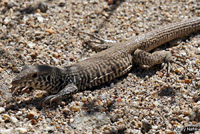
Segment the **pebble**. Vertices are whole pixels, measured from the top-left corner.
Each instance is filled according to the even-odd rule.
[[[188,83],[186,84],[191,83],[191,79],[185,79],[185,83]]]
[[[186,57],[187,55],[185,51],[180,51],[179,53],[182,57]]]
[[[27,45],[32,49],[34,47],[35,47],[36,44],[30,41],[26,43],[28,44]]]
[[[148,121],[144,120],[146,121],[142,121],[142,128],[141,129],[142,133],[148,133],[148,131],[153,127],[151,125]]]
[[[157,101],[156,100],[153,104],[155,105],[155,107],[159,106],[161,104]]]
[[[80,111],[81,107],[79,106],[73,106],[69,108],[71,109],[71,110],[75,112]]]
[[[47,128],[46,126],[44,130],[50,133],[53,132],[54,132],[54,128],[49,126]]]
[[[9,24],[11,20],[9,17],[6,17],[4,20],[5,25],[6,24]]]
[[[28,111],[27,118],[30,119],[28,120],[33,119],[38,117],[38,113],[35,111],[30,111],[29,113]]]
[[[52,34],[56,32],[52,29],[46,29],[46,33],[47,32],[50,34]]]
[[[158,130],[158,126],[154,125],[153,124],[152,129],[156,130],[157,128]]]
[[[39,122],[35,119],[31,119],[31,124],[33,125],[35,125]]]
[[[70,112],[70,110],[67,105],[63,110],[63,111],[67,116]]]
[[[12,116],[10,118],[11,122],[16,123],[18,123],[18,119],[16,117]]]
[[[4,107],[0,107],[0,114],[4,112],[5,112],[5,108]]]
[[[184,68],[180,67],[175,70],[176,73],[180,73],[184,71]]]
[[[59,59],[52,57],[52,58],[56,65],[57,64],[59,63]]]
[[[11,128],[9,129],[0,129],[0,133],[3,134],[11,134],[12,133],[12,129]]]
[[[60,55],[56,52],[55,52],[51,55],[54,55],[52,56],[58,59]]]
[[[38,16],[37,19],[41,24],[44,20],[44,18],[40,16]]]
[[[200,47],[198,47],[197,52],[197,54],[200,54]]]
[[[24,134],[27,133],[27,129],[25,128],[16,128],[15,130],[19,132],[20,134]]]
[[[22,111],[18,111],[16,114],[16,116],[21,116],[22,115]]]
[[[61,3],[60,1],[58,5],[61,7],[64,7],[66,3],[64,2],[66,1],[61,1]]]
[[[10,121],[10,116],[7,114],[3,114],[2,117],[3,120],[6,121]]]

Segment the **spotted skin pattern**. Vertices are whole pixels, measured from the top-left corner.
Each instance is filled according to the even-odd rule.
[[[60,68],[54,66],[44,65],[34,65],[26,66],[23,71],[14,78],[12,82],[14,93],[18,92],[24,88],[30,88],[44,90],[48,91],[51,95],[47,97],[42,101],[45,103],[50,103],[61,100],[68,97],[77,92],[107,83],[114,79],[123,75],[130,71],[134,63],[151,66],[156,64],[160,64],[164,62],[169,62],[173,59],[170,53],[165,51],[150,53],[148,52],[165,43],[175,39],[184,37],[189,35],[200,30],[200,18],[196,18],[191,18],[177,23],[173,23],[159,28],[147,33],[134,37],[127,41],[121,43],[117,43],[106,49],[87,59],[73,65]]]

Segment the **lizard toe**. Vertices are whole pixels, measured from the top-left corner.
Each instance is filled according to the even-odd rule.
[[[50,101],[49,102],[51,106],[53,102],[57,102],[60,101],[60,97],[55,95],[50,99]]]
[[[48,96],[42,100],[40,105],[45,106],[46,104],[50,104],[51,105],[54,99],[55,97],[56,99],[56,95],[52,95]]]

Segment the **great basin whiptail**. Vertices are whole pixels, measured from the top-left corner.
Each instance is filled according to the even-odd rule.
[[[14,78],[12,82],[12,89],[14,93],[22,91],[27,88],[31,88],[36,89],[45,90],[51,94],[51,95],[43,99],[43,104],[50,103],[64,99],[75,93],[109,82],[114,79],[123,75],[130,71],[133,65],[133,61],[139,64],[153,66],[151,65],[160,64],[164,62],[172,62],[172,56],[170,52],[162,51],[155,52],[151,54],[150,51],[159,46],[165,43],[175,39],[184,37],[189,35],[200,30],[200,18],[196,17],[198,18],[193,18],[161,27],[150,32],[134,37],[127,41],[120,43],[113,44],[112,47],[106,49],[94,55],[87,59],[73,65],[60,68],[54,66],[44,65],[30,65],[25,67],[23,71]]]

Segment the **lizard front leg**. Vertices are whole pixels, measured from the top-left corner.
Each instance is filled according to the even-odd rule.
[[[54,102],[58,102],[66,98],[67,98],[78,91],[78,89],[76,85],[74,84],[69,84],[65,86],[62,90],[57,93],[58,94],[48,96],[42,100],[42,105],[45,105],[46,103],[50,103],[50,105]]]
[[[85,42],[93,51],[99,52],[109,48],[115,45],[116,43],[117,45],[117,42],[113,40],[107,40],[100,37],[94,34],[89,33],[80,31],[81,30],[77,30],[81,33],[83,33],[88,35],[92,37],[93,38],[95,39],[93,41],[92,39]],[[99,41],[96,41],[97,40]]]

